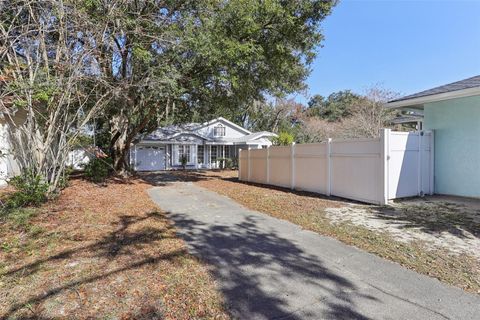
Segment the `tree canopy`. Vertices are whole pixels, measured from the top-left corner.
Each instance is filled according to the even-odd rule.
[[[320,95],[315,95],[308,101],[308,112],[310,116],[315,116],[331,122],[338,121],[349,116],[353,113],[356,106],[362,102],[363,97],[348,90],[331,93],[326,99]]]
[[[220,114],[234,120],[245,119],[246,111],[255,101],[265,102],[268,97],[282,97],[305,88],[305,79],[323,38],[320,25],[337,1],[313,0],[271,0],[267,1],[245,0],[226,1],[212,0],[109,0],[5,0],[0,3],[0,77],[2,81],[2,112],[8,113],[12,110],[6,101],[27,114],[30,133],[38,137],[43,149],[49,148],[61,132],[66,133],[60,150],[68,149],[72,135],[81,125],[95,118],[96,128],[102,135],[113,159],[116,170],[122,173],[128,166],[127,160],[130,144],[139,134],[165,123],[203,120]],[[49,176],[57,170],[57,164],[49,164],[42,173]],[[43,162],[53,160],[57,144],[52,152],[52,159],[41,157]],[[61,125],[57,122],[60,114],[64,120]],[[31,161],[26,166],[35,165]]]

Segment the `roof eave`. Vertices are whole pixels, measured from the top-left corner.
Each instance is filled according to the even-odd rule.
[[[460,90],[453,91],[431,95],[409,99],[394,101],[387,103],[386,106],[388,108],[402,108],[406,107],[423,108],[423,104],[434,102],[458,98],[480,95],[480,87],[474,87],[476,88],[471,88]]]
[[[222,117],[218,117],[216,118],[211,120],[203,123],[194,129],[197,130],[207,126],[216,122],[217,121],[222,121],[227,123],[243,132],[247,134],[251,134],[252,132]]]

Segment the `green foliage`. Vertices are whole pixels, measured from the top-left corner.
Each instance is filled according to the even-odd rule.
[[[290,133],[286,132],[280,132],[278,136],[273,139],[273,143],[276,145],[281,146],[287,146],[293,144],[294,140],[294,136]]]
[[[5,209],[11,209],[29,206],[37,206],[43,203],[47,200],[47,195],[49,187],[49,184],[45,182],[44,178],[40,174],[35,174],[31,171],[27,172],[15,177],[10,180],[10,184],[15,187],[16,191],[5,201]]]
[[[145,63],[150,63],[152,60],[152,55],[150,51],[148,50],[146,50],[139,46],[135,46],[133,49],[133,54],[134,58],[138,59],[140,62]]]
[[[98,8],[100,4],[100,1],[98,0],[84,0],[83,3],[84,8],[90,11],[92,11]]]
[[[71,142],[71,146],[74,148],[83,148],[94,145],[93,144],[93,138],[91,135],[83,134],[78,134]]]
[[[345,90],[332,93],[326,98],[319,95],[313,96],[308,103],[308,107],[307,112],[309,116],[314,116],[333,122],[341,120],[352,115],[355,111],[355,107],[363,101],[362,96],[353,93],[349,90]]]
[[[180,162],[182,166],[183,170],[186,170],[186,165],[187,167],[188,160],[186,155],[182,155],[180,158]]]
[[[232,169],[234,166],[234,161],[230,158],[218,158],[218,160],[220,163],[220,169]]]
[[[112,162],[110,158],[92,158],[84,167],[84,175],[87,179],[96,183],[100,183],[105,181],[112,171]]]
[[[2,218],[7,219],[11,223],[12,223],[14,227],[26,229],[29,227],[29,220],[38,214],[37,210],[33,208],[10,208],[10,210],[4,210],[0,212]]]
[[[232,160],[232,169],[238,169],[238,157],[233,157]]]
[[[18,52],[38,52],[38,43],[45,43],[47,48],[42,58],[50,60],[43,64],[50,83],[67,83],[74,78],[83,79],[74,86],[75,96],[89,98],[81,103],[74,98],[65,104],[66,108],[87,110],[99,101],[99,97],[107,96],[100,104],[104,109],[97,119],[104,122],[104,129],[110,136],[107,145],[117,169],[125,164],[129,146],[136,136],[157,127],[160,121],[174,123],[190,121],[196,116],[199,122],[220,115],[235,120],[242,116],[253,101],[264,100],[268,97],[281,97],[305,89],[305,81],[310,71],[310,66],[323,39],[320,25],[338,1],[332,0],[283,0],[261,1],[255,0],[221,1],[202,0],[194,1],[113,1],[88,0],[60,2],[37,0],[35,10],[30,10],[22,2],[7,0],[6,10],[0,11],[0,20],[12,25],[11,30],[27,30],[20,38],[16,33],[12,37]],[[57,97],[44,90],[37,93],[33,102],[55,104]],[[57,57],[79,59],[82,64],[58,64]],[[32,56],[27,62],[33,60],[40,61],[39,56]],[[81,65],[81,69],[72,72],[74,65]],[[91,50],[92,45],[99,50]]]

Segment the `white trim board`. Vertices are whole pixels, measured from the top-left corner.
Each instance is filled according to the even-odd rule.
[[[386,104],[387,109],[388,108],[416,107],[423,107],[424,104],[434,102],[458,98],[480,95],[480,87],[474,87],[476,88],[471,88],[460,90],[453,91],[431,95],[414,98],[409,99],[405,100],[391,102]]]

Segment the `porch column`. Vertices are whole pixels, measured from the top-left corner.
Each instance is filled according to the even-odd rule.
[[[208,168],[211,169],[211,145],[207,145],[209,146],[208,151]]]
[[[194,160],[195,162],[195,169],[198,169],[198,146],[196,143],[194,146],[195,151],[194,155],[195,154]]]

